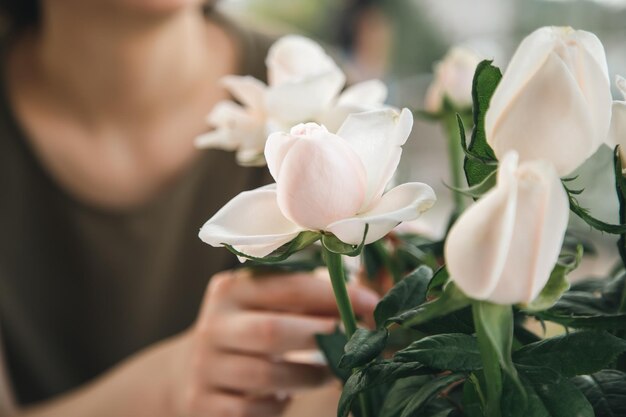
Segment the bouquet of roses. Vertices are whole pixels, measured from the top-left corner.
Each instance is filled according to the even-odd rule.
[[[487,417],[508,416],[626,416],[626,177],[626,162],[618,144],[626,142],[626,101],[612,101],[604,47],[593,33],[550,27],[537,30],[523,40],[503,75],[491,62],[460,58],[472,69],[471,103],[455,95],[449,81],[460,68],[437,66],[438,79],[429,93],[428,117],[442,121],[447,128],[457,205],[447,234],[440,242],[405,236],[398,245],[395,226],[415,219],[436,202],[432,188],[422,183],[407,183],[388,189],[412,126],[413,114],[407,109],[383,108],[384,90],[375,80],[339,93],[345,80],[329,57],[311,41],[291,37],[276,44],[268,57],[269,87],[250,79],[229,80],[234,94],[244,105],[228,104],[233,112],[212,117],[214,145],[234,149],[255,142],[277,183],[237,195],[201,228],[200,239],[214,246],[224,246],[241,258],[263,263],[280,262],[318,241],[329,272],[344,327],[332,335],[320,335],[318,342],[332,369],[345,383],[337,414],[371,417],[449,416]],[[615,149],[615,187],[620,204],[620,225],[598,220],[578,204],[571,173],[605,143]],[[361,255],[372,270],[394,276],[395,283],[375,309],[375,329],[358,328],[347,294],[343,256]],[[589,244],[567,232],[570,211],[592,227],[615,236],[622,261],[609,277],[570,284],[565,276],[577,266]],[[528,324],[557,323],[564,330],[549,338]],[[412,261],[397,263],[399,246]],[[466,124],[472,123],[471,138],[466,138]],[[620,79],[617,86],[626,93],[625,82]],[[394,244],[383,244],[391,232]],[[302,95],[306,87],[317,94]],[[325,126],[329,113],[336,117]]]

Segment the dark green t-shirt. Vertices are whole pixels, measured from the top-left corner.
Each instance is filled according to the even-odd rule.
[[[218,271],[230,268],[237,262],[228,251],[209,247],[198,239],[197,234],[201,225],[226,202],[240,191],[257,187],[268,180],[266,169],[237,167],[232,153],[202,150],[201,157],[154,199],[140,208],[121,212],[105,210],[82,203],[65,192],[46,172],[31,149],[12,111],[4,84],[0,89],[0,326],[9,376],[19,403],[29,404],[50,398],[86,382],[142,348],[185,329],[194,321],[209,278]],[[243,53],[242,73],[265,79],[264,59],[269,45],[269,39],[235,28]]]

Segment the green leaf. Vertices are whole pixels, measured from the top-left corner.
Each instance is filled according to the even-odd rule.
[[[590,226],[595,229],[601,231],[612,234],[622,234],[626,233],[626,224],[615,225],[604,222],[590,215],[587,209],[580,207],[578,203],[574,197],[568,192],[570,205],[570,210]]]
[[[626,350],[626,341],[612,335],[604,331],[581,331],[557,336],[527,345],[515,352],[513,358],[516,363],[527,365],[548,367],[565,376],[569,377],[596,372],[602,369],[612,362],[618,355]]]
[[[381,408],[379,417],[399,417],[402,411],[406,406],[414,393],[433,378],[427,375],[421,375],[400,379],[393,384]]]
[[[445,265],[437,270],[434,274],[428,285],[427,290],[427,298],[432,298],[440,296],[449,280],[449,274]]]
[[[339,366],[339,362],[344,353],[344,349],[347,342],[347,337],[337,326],[334,332],[329,334],[316,334],[315,337],[317,344],[324,356],[332,373],[345,383],[351,374],[350,370],[341,369]]]
[[[594,417],[593,409],[587,400],[577,387],[566,379],[561,379],[556,383],[532,383],[527,378],[522,378],[526,401],[522,402],[519,391],[509,379],[505,381],[502,405],[502,415],[513,417]]]
[[[538,311],[545,310],[553,306],[559,300],[563,293],[569,289],[570,285],[566,277],[570,272],[578,267],[582,259],[583,253],[583,249],[582,245],[578,245],[575,257],[569,256],[567,260],[560,260],[554,267],[547,283],[538,296],[530,303],[524,307],[525,310],[532,311]]]
[[[418,326],[414,327],[417,330],[429,334],[453,333],[474,334],[475,330],[473,322],[471,307],[468,306],[461,309],[445,315],[438,317]]]
[[[387,320],[387,325],[394,323],[407,327],[414,327],[428,322],[434,319],[464,308],[470,304],[470,300],[457,288],[453,282],[449,282],[444,289],[440,297],[434,300],[430,301]]]
[[[494,152],[488,144],[486,138],[484,122],[485,116],[488,109],[490,100],[502,76],[500,70],[496,67],[492,65],[492,61],[482,61],[478,66],[475,72],[472,90],[474,115],[473,113],[474,123],[471,143],[466,147],[468,155],[465,159],[464,168],[467,180],[470,187],[480,183],[496,169],[495,165],[488,162],[496,161]]]
[[[362,366],[374,359],[384,350],[389,333],[387,329],[383,328],[379,330],[370,330],[358,328],[345,346],[345,353],[339,363],[339,367],[345,369],[350,369]]]
[[[414,342],[404,349],[397,352],[394,356],[394,361],[405,362],[419,362],[431,368],[443,370],[460,371],[472,371],[482,368],[481,356],[475,336],[463,334],[438,334],[440,335],[429,336]]]
[[[426,300],[426,290],[433,275],[432,270],[425,266],[420,266],[395,285],[381,300],[376,307],[374,313],[375,320],[378,327],[382,327],[388,319],[405,311],[421,304]]]
[[[322,245],[329,251],[334,253],[348,256],[353,257],[359,255],[363,249],[365,240],[370,226],[366,223],[364,230],[362,241],[359,245],[354,245],[345,243],[340,240],[335,236],[331,234],[322,234],[321,239]]]
[[[423,385],[411,398],[402,412],[401,417],[408,417],[420,415],[425,406],[436,396],[443,390],[452,384],[465,378],[465,374],[458,373],[456,374],[450,374],[438,377]]]
[[[572,383],[583,393],[593,408],[596,417],[619,417],[626,416],[626,373],[613,370],[604,370],[591,375],[576,377],[572,379]]]
[[[600,331],[581,331],[557,336],[527,345],[518,350],[513,356],[513,360],[517,363],[534,366],[543,366],[551,369],[567,377],[578,375],[589,374],[600,370],[612,362],[618,355],[626,350],[626,341],[614,336],[608,332]]]
[[[532,315],[540,319],[557,323],[567,327],[581,329],[626,329],[626,313],[594,315],[572,314],[565,312],[554,311],[552,309],[545,311],[532,313]]]
[[[232,246],[224,243],[222,243],[224,247],[237,256],[265,264],[281,262],[285,260],[295,253],[305,248],[320,239],[321,235],[319,233],[310,231],[305,231],[300,233],[291,241],[280,247],[270,254],[265,257],[255,257],[241,252],[237,250]]]
[[[548,385],[546,384],[536,385],[533,387],[538,396],[551,417],[594,417],[594,412],[592,406],[579,389],[569,381],[564,379],[560,383]]]
[[[378,363],[373,363],[354,373],[348,380],[344,386],[338,405],[338,417],[346,417],[349,413],[353,402],[359,393],[365,390],[384,384],[394,382],[397,380],[411,376],[423,375],[431,372],[420,363],[400,363],[389,361],[383,361]]]

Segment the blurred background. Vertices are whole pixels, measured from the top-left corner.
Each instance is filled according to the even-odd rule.
[[[470,48],[485,58],[491,59],[503,69],[522,38],[538,27],[548,25],[569,26],[594,32],[605,45],[612,83],[616,74],[626,74],[626,0],[319,0],[224,0],[218,4],[223,11],[244,25],[277,35],[294,32],[306,35],[325,43],[341,60],[351,82],[375,78],[383,79],[390,88],[389,103],[399,107],[406,106],[415,110],[423,108],[424,95],[432,77],[433,66],[453,44]],[[445,139],[438,123],[417,119],[412,137],[405,146],[398,177],[399,182],[413,180],[425,182],[433,186],[438,196],[436,208],[426,214],[421,224],[437,236],[446,228],[447,217],[452,207],[450,192],[444,184],[449,182]],[[596,216],[606,221],[617,222],[617,203],[613,186],[611,149],[604,147],[579,170],[581,175],[575,186],[587,189],[578,200]],[[583,233],[591,235],[600,251],[614,253],[615,237],[591,233],[589,227],[572,219],[573,225]],[[613,259],[589,257],[577,274],[603,273],[612,267]],[[614,87],[614,98],[620,98]]]

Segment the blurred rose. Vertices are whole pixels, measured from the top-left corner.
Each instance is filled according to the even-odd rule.
[[[452,105],[458,110],[471,109],[472,105],[472,87],[474,72],[481,59],[477,54],[470,50],[459,46],[452,48],[446,55],[443,60],[436,64],[434,70],[434,78],[426,93],[425,102],[425,110],[431,113],[437,113],[442,110],[445,99],[449,100]]]
[[[499,159],[510,150],[516,150],[521,160],[546,159],[553,163],[560,177],[569,174],[591,156],[607,138],[611,114],[611,99],[607,65],[604,48],[595,34],[566,27],[545,27],[537,30],[524,39],[515,53],[491,100],[485,121],[487,140]]]
[[[410,110],[404,109],[401,113],[388,109],[350,115],[335,135],[316,123],[301,124],[292,128],[290,133],[274,133],[268,138],[265,154],[270,172],[277,184],[240,194],[228,203],[201,228],[200,237],[203,241],[214,246],[231,245],[245,254],[260,257],[267,255],[305,230],[330,232],[345,243],[360,244],[367,224],[369,228],[365,243],[370,243],[381,238],[401,222],[415,219],[435,203],[434,191],[427,185],[419,183],[406,183],[384,192],[399,163],[403,145],[411,130],[413,119]]]
[[[224,86],[241,105],[227,100],[217,104],[207,118],[208,124],[215,129],[196,138],[196,146],[204,148],[214,148],[237,151],[238,162],[243,165],[264,165],[263,152],[268,135],[273,132],[288,131],[293,125],[314,121],[322,124],[335,133],[349,114],[382,108],[387,95],[387,87],[380,80],[371,80],[351,86],[341,93],[346,77],[330,56],[326,54],[322,47],[310,39],[301,36],[289,35],[280,39],[270,48],[266,61],[269,86],[250,76],[228,76],[223,79]]]
[[[518,155],[513,151],[505,155],[499,167],[497,185],[461,215],[451,229],[445,244],[445,257],[451,278],[465,294],[472,298],[502,304],[528,303],[534,299],[544,287],[559,256],[568,221],[569,211],[568,197],[554,168],[548,161],[531,161],[518,164]]]

